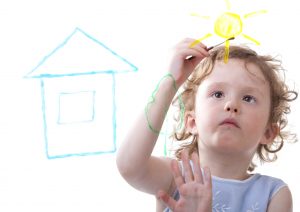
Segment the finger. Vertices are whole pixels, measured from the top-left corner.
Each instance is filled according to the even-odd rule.
[[[201,59],[205,57],[205,55],[203,55],[197,51],[193,49],[186,49],[182,48],[184,49],[180,49],[177,51],[181,56],[182,54],[182,58],[185,59],[193,58],[197,58]]]
[[[195,50],[192,51],[194,52],[192,52],[187,56],[184,58],[186,59],[190,61],[196,62],[195,63],[196,65],[200,62],[205,58],[209,56],[210,55],[207,55]]]
[[[192,169],[190,165],[188,153],[187,149],[183,150],[181,154],[181,158],[183,163],[184,170],[185,182],[190,182],[194,180]]]
[[[204,170],[204,184],[206,187],[211,189],[212,187],[212,179],[210,169],[207,167],[205,167]]]
[[[171,163],[172,172],[176,186],[178,187],[176,188],[182,187],[180,186],[184,184],[184,177],[183,179],[182,173],[180,169],[177,161],[176,160],[172,160]]]
[[[209,56],[209,52],[207,50],[207,46],[202,43],[200,43],[198,44],[191,49],[193,49],[198,52],[198,54],[200,53],[201,54],[205,56],[205,57]]]
[[[191,38],[185,38],[185,39],[178,43],[175,47],[175,49],[194,49],[190,47],[190,44],[195,40]]]
[[[180,47],[179,48],[183,47],[188,48],[194,49],[192,48],[198,48],[200,47],[204,49],[207,49],[207,46],[200,41],[192,38],[186,38],[176,44],[174,47],[176,48]]]
[[[190,60],[191,60],[195,58],[199,61],[197,62],[199,62],[206,57],[208,56],[206,55],[201,53],[201,52],[194,50],[189,53],[191,54],[189,54],[184,58]]]
[[[197,153],[195,152],[193,152],[192,155],[192,159],[194,171],[194,180],[199,183],[202,183],[203,185],[203,177],[200,165],[200,160]]]
[[[180,42],[178,43],[180,44],[184,44],[186,46],[191,46],[192,43],[196,41],[194,38],[185,38]]]
[[[199,46],[203,48],[203,49],[207,49],[207,46],[201,42],[197,45]]]
[[[187,38],[185,39],[177,45],[177,51],[184,50],[187,55],[185,56],[192,56],[200,58],[203,58],[209,56],[209,54],[207,50],[207,46],[202,43],[201,42],[195,45],[196,46],[191,46],[191,45],[195,40],[196,39]]]
[[[161,199],[173,212],[174,210],[176,205],[176,201],[171,197],[164,191],[160,190],[161,191],[158,191],[157,195],[159,199]]]

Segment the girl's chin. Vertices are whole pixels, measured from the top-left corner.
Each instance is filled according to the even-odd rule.
[[[243,143],[243,138],[242,138],[240,133],[233,130],[218,130],[218,131],[211,135],[205,138],[205,137],[200,138],[201,141],[205,143],[205,146],[209,146],[220,149],[220,150],[229,151],[231,152],[241,148],[241,147]]]
[[[236,151],[237,149],[241,144],[241,140],[237,139],[237,137],[236,136],[224,135],[223,136],[219,136],[219,137],[211,141],[212,145],[222,151],[231,152]]]

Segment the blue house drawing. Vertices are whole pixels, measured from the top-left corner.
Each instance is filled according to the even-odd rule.
[[[106,153],[112,153],[116,151],[116,116],[115,93],[115,74],[137,71],[137,67],[99,41],[94,38],[79,28],[76,28],[70,36],[69,36],[39,63],[25,78],[34,78],[40,80],[43,118],[45,147],[46,153],[48,159],[61,158],[72,156],[82,156]]]

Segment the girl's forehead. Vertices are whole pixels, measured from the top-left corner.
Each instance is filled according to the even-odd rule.
[[[222,61],[216,61],[216,62],[212,71],[207,77],[204,81],[208,80],[209,81],[215,81],[213,80],[222,81],[231,81],[247,83],[258,85],[263,85],[268,84],[263,74],[261,69],[256,65],[253,63],[247,63],[246,65],[245,61],[238,59],[230,59],[226,64]]]

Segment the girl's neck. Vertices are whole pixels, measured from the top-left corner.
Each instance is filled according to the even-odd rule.
[[[221,154],[213,155],[210,154],[206,151],[199,153],[201,167],[209,167],[213,176],[219,177],[221,178],[239,180],[244,180],[250,177],[250,175],[247,171],[250,163],[252,159],[252,157],[248,157],[244,158],[240,157],[236,157],[232,155],[219,155]]]

